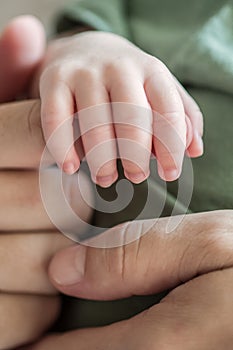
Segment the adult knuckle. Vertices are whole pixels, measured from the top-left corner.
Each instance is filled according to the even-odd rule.
[[[187,274],[188,264],[187,262],[195,257],[195,263],[193,260],[193,274],[197,275],[226,268],[233,266],[233,253],[232,255],[233,247],[233,211],[224,210],[222,211],[218,211],[202,214],[202,223],[200,231],[196,233],[193,237],[188,240],[186,249],[180,263],[180,272],[183,276]]]
[[[130,223],[127,222],[123,224],[116,227],[119,238],[118,243],[118,247],[110,249],[105,249],[105,257],[106,267],[108,271],[112,274],[119,280],[124,282],[128,284],[131,280],[133,271],[135,268],[135,262],[138,250],[136,244],[132,243],[127,244],[132,233],[130,227]]]
[[[233,266],[233,253],[232,255],[233,247],[233,210],[224,210],[222,211],[215,212],[215,215],[212,215],[212,219],[209,223],[209,227],[207,230],[207,235],[203,240],[203,244],[206,252],[207,258],[209,254],[215,259],[216,263],[220,268]]]
[[[150,253],[145,257],[144,253],[147,247],[148,242],[144,233],[148,230],[144,225],[143,221],[139,220],[138,221],[128,222],[123,226],[122,235],[122,246],[120,247],[121,259],[121,279],[129,286],[131,285],[132,277],[134,280],[134,289],[132,293],[140,294],[142,289],[144,288],[144,280],[148,279],[149,270],[150,272],[152,258]],[[136,275],[141,276],[141,279],[134,278]]]
[[[105,269],[109,275],[113,276],[114,274],[114,279],[121,281],[124,280],[124,270],[125,266],[124,265],[125,247],[119,247],[115,248],[109,249],[104,249],[103,252],[104,255]]]

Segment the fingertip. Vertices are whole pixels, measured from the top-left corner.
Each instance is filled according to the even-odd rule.
[[[146,180],[149,176],[150,172],[148,172],[145,174],[144,172],[132,173],[125,171],[124,170],[125,177],[130,181],[135,184],[139,184]]]
[[[65,173],[69,175],[73,175],[78,169],[76,165],[72,162],[68,161],[66,162],[62,165],[62,169]]]
[[[84,277],[85,266],[86,254],[86,247],[79,245],[75,245],[68,248],[66,248],[60,251],[55,255],[50,263],[49,268],[49,276],[53,284],[60,290],[67,292],[70,287],[74,290],[75,285],[81,282]]]
[[[88,163],[90,168],[91,176],[93,182],[103,188],[107,188],[117,181],[118,177],[118,173],[116,165],[116,161],[115,159],[107,160],[107,163],[105,159],[101,160],[101,154],[96,154],[95,156],[100,162],[101,166],[98,164],[94,164],[95,160],[94,158],[90,159]],[[114,156],[115,158],[115,153]]]
[[[198,132],[197,129],[194,133],[194,135],[193,139],[186,152],[187,155],[192,158],[196,158],[202,156],[204,152],[204,145],[203,140],[201,136]]]
[[[106,188],[110,187],[111,185],[117,181],[118,177],[118,173],[116,171],[114,174],[105,176],[93,176],[92,178],[95,183],[101,187]]]
[[[131,161],[130,159],[129,161],[127,156],[127,159],[122,158],[122,163],[124,170],[124,174],[126,178],[127,179],[131,182],[135,184],[139,184],[146,180],[149,177],[150,173],[149,165],[150,159],[151,149],[149,153],[148,148],[146,148],[146,152],[143,155],[143,152],[145,149],[144,147],[139,157],[136,160],[136,156],[140,154],[140,149],[138,149],[136,153],[132,155]]]
[[[161,179],[167,182],[171,182],[176,180],[180,177],[181,171],[181,170],[174,168],[167,169],[163,169],[161,165],[158,165],[158,173]]]
[[[64,172],[69,175],[73,175],[76,171],[77,172],[80,166],[80,161],[75,150],[72,150],[69,155],[62,164],[61,167]]]

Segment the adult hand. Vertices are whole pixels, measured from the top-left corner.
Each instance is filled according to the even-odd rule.
[[[91,329],[83,329],[60,335],[49,335],[34,346],[30,346],[30,350],[51,349],[76,349],[78,344],[79,349],[140,349],[161,349],[168,350],[172,349],[225,350],[232,349],[233,335],[232,329],[233,315],[233,298],[232,294],[233,282],[233,216],[232,211],[220,211],[191,215],[187,215],[177,229],[171,234],[166,234],[167,218],[161,219],[150,228],[148,233],[133,243],[118,248],[104,249],[79,246],[74,246],[59,252],[54,258],[50,266],[50,275],[55,286],[63,292],[75,296],[102,300],[155,293],[168,288],[173,289],[161,302],[133,318],[104,327]],[[151,225],[153,221],[142,221],[140,222],[128,223],[112,229],[116,233],[123,236],[129,234],[131,229],[138,230],[138,234],[145,230],[147,224]]]
[[[152,226],[149,232],[137,241],[121,248],[99,249],[76,246],[56,255],[50,267],[50,274],[55,286],[65,293],[87,298],[106,299],[120,298],[134,294],[150,294],[169,288],[174,289],[162,302],[132,319],[101,328],[75,331],[61,335],[51,335],[41,339],[38,344],[30,345],[30,349],[63,349],[67,347],[76,349],[78,342],[80,349],[89,349],[97,346],[101,349],[151,349],[155,348],[164,349],[231,349],[232,341],[232,308],[233,240],[232,236],[233,220],[231,211],[220,211],[205,214],[187,215],[176,231],[169,235],[165,234],[167,219],[160,219],[156,225],[150,221],[136,222],[119,226],[110,231],[124,236],[130,229],[137,230],[138,237],[147,224]],[[46,273],[49,260],[55,251],[71,243],[66,238],[47,231],[53,227],[43,208],[39,194],[37,172],[31,169],[38,166],[44,144],[39,119],[39,101],[29,101],[1,106],[0,110],[1,150],[1,191],[0,213],[4,213],[0,219],[2,235],[1,250],[1,287],[2,291],[1,314],[1,349],[11,348],[33,340],[38,337],[55,318],[59,306],[57,300],[49,295],[54,295],[55,291],[48,282]],[[44,234],[26,232],[34,229],[45,230]],[[42,307],[50,312],[50,316],[40,312]],[[23,172],[13,168],[31,168]],[[21,234],[6,233],[6,231],[25,232]],[[36,219],[27,223],[29,216]],[[18,184],[13,187],[17,178]],[[40,297],[45,294],[49,297]]]
[[[57,317],[60,309],[60,299],[56,291],[49,281],[47,270],[49,262],[53,254],[58,250],[72,244],[69,240],[57,232],[52,232],[46,231],[42,233],[29,232],[21,231],[23,232],[11,233],[2,232],[0,236],[0,287],[1,291],[0,300],[0,349],[4,350],[15,348],[21,345],[35,340],[50,327]],[[26,206],[30,202],[30,198],[27,198]]]
[[[0,349],[9,349],[33,341],[51,326],[57,317],[59,311],[60,303],[56,290],[51,284],[48,278],[47,268],[52,255],[59,249],[69,246],[72,242],[57,232],[43,206],[39,189],[38,168],[41,156],[45,146],[40,124],[40,101],[24,101],[15,103],[0,105],[0,229],[0,287],[1,291],[0,302]],[[78,188],[75,179],[68,182],[67,195],[75,194],[69,200],[83,218],[87,220],[90,213],[87,206],[82,202]],[[49,185],[55,183],[59,177],[55,168],[48,172],[48,186],[51,192],[51,196],[55,196],[54,187]],[[67,219],[60,210],[61,221]],[[52,158],[47,161],[53,163]]]
[[[43,206],[40,193],[38,175],[38,169],[42,154],[45,148],[45,144],[41,128],[40,115],[40,102],[36,100],[32,100],[0,105],[0,168],[0,229],[5,231],[34,230],[46,230],[55,228]],[[66,177],[64,190],[73,209],[84,222],[88,221],[91,211],[83,199],[83,193],[81,194],[75,177]],[[47,185],[48,191],[53,191],[50,196],[55,195],[56,189],[51,184],[59,185],[60,178],[58,171],[51,169],[47,174]],[[88,186],[88,182],[82,173],[87,196],[91,195]],[[59,214],[62,221],[62,209],[57,202]],[[47,161],[48,165],[53,163],[53,159],[48,156]],[[83,224],[80,220],[80,225],[79,229],[83,230]]]

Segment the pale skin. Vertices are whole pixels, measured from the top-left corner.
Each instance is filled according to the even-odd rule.
[[[22,348],[32,350],[49,349],[77,349],[77,345],[83,350],[92,348],[101,349],[161,349],[168,350],[193,349],[208,350],[231,349],[233,340],[232,331],[233,316],[232,312],[233,302],[232,294],[233,282],[233,215],[231,210],[213,212],[191,215],[187,215],[178,228],[171,236],[164,233],[167,219],[160,219],[158,223],[154,223],[149,232],[139,240],[124,247],[112,249],[103,249],[87,248],[75,245],[56,231],[47,217],[39,196],[37,167],[44,145],[40,121],[39,101],[27,101],[16,104],[7,104],[0,107],[0,130],[8,133],[1,133],[0,214],[8,204],[8,219],[4,216],[0,218],[1,262],[0,284],[1,292],[0,305],[1,349],[12,349],[40,338],[36,343]],[[56,289],[71,295],[99,300],[121,298],[126,296],[151,294],[169,288],[173,289],[161,303],[131,319],[105,327],[78,330],[58,335],[41,336],[57,316],[59,305]],[[72,284],[59,274],[61,267],[66,274],[71,276]],[[106,288],[104,292],[99,289],[99,279],[106,281]],[[36,127],[32,133],[29,120],[34,120]],[[40,309],[46,309],[50,318],[44,316]],[[11,187],[18,178],[19,184],[15,187]],[[114,230],[124,230],[125,226],[120,226]],[[142,226],[139,222],[138,228],[139,234]],[[32,215],[35,220],[27,222]],[[12,168],[10,173],[3,168]],[[21,216],[17,215],[20,208]],[[21,128],[19,129],[19,116]],[[60,249],[59,253],[52,257]],[[85,261],[85,269],[82,268]]]
[[[93,181],[104,187],[110,186],[118,177],[116,162],[118,148],[120,157],[122,161],[126,178],[135,183],[139,183],[145,180],[149,175],[149,166],[151,151],[156,155],[160,177],[167,181],[172,181],[180,177],[185,150],[190,157],[202,156],[203,150],[202,136],[203,132],[203,119],[199,108],[196,103],[172,75],[164,64],[156,58],[144,52],[122,37],[109,33],[89,31],[51,42],[44,60],[38,71],[34,86],[34,96],[40,96],[42,103],[42,122],[45,138],[47,142],[59,126],[66,121],[66,127],[61,128],[47,145],[57,164],[67,173],[71,174],[78,170],[81,160],[75,147],[73,126],[74,114],[78,112],[78,119],[84,151],[91,173]],[[130,140],[126,144],[123,140]]]
[[[74,113],[78,111],[83,145],[92,176],[93,181],[104,187],[110,186],[117,178],[116,159],[118,146],[126,177],[134,183],[140,183],[148,177],[150,154],[152,149],[157,158],[159,175],[165,180],[170,181],[177,179],[181,173],[184,151],[191,157],[200,156],[203,152],[202,136],[203,132],[203,123],[201,111],[195,102],[175,79],[161,61],[147,54],[126,40],[113,34],[92,32],[80,34],[51,43],[43,64],[38,67],[44,56],[45,48],[45,34],[41,23],[31,16],[22,16],[11,21],[3,32],[0,45],[2,56],[0,60],[1,66],[0,77],[3,83],[0,92],[0,101],[7,101],[14,98],[28,86],[33,73],[38,69],[37,76],[32,85],[34,97],[39,95],[38,84],[42,101],[42,110],[43,132],[47,141],[56,128],[65,120],[73,118]],[[72,173],[78,169],[81,160],[74,146],[72,119],[69,128],[63,128],[48,147],[56,162],[68,173]],[[114,114],[106,104],[111,103],[126,103],[123,109],[123,120],[119,116],[119,109],[116,105]],[[107,142],[103,148],[93,149],[103,142]],[[100,110],[95,107],[103,105],[107,106]],[[135,142],[126,144],[121,139]],[[135,110],[132,106],[138,106],[139,110]],[[91,113],[86,112],[92,107]],[[87,120],[87,113],[91,122]]]

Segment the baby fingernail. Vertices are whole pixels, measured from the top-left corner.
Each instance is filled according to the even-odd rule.
[[[116,174],[107,176],[97,176],[96,179],[96,181],[94,181],[102,187],[106,187],[105,188],[110,186],[117,180],[118,176],[117,172]]]
[[[149,175],[147,177],[143,172],[135,173],[130,173],[125,171],[125,174],[126,178],[133,182],[133,183],[138,184],[144,181]]]
[[[50,273],[52,278],[56,284],[64,286],[69,286],[81,282],[84,276],[85,269],[86,251],[86,247],[82,246],[78,246],[76,245],[65,250],[58,254],[54,259],[51,264],[50,269]]]
[[[170,170],[165,170],[164,174],[165,173],[166,182],[167,181],[172,181],[176,180],[179,176],[179,171],[176,169],[172,169]]]
[[[64,163],[63,166],[63,171],[68,174],[72,174],[70,175],[74,174],[75,170],[75,167],[73,163],[71,162],[66,162],[68,163]]]
[[[175,181],[180,175],[180,173],[178,169],[174,168],[168,169],[164,169],[160,166],[158,164],[158,168],[159,176],[165,181]]]

